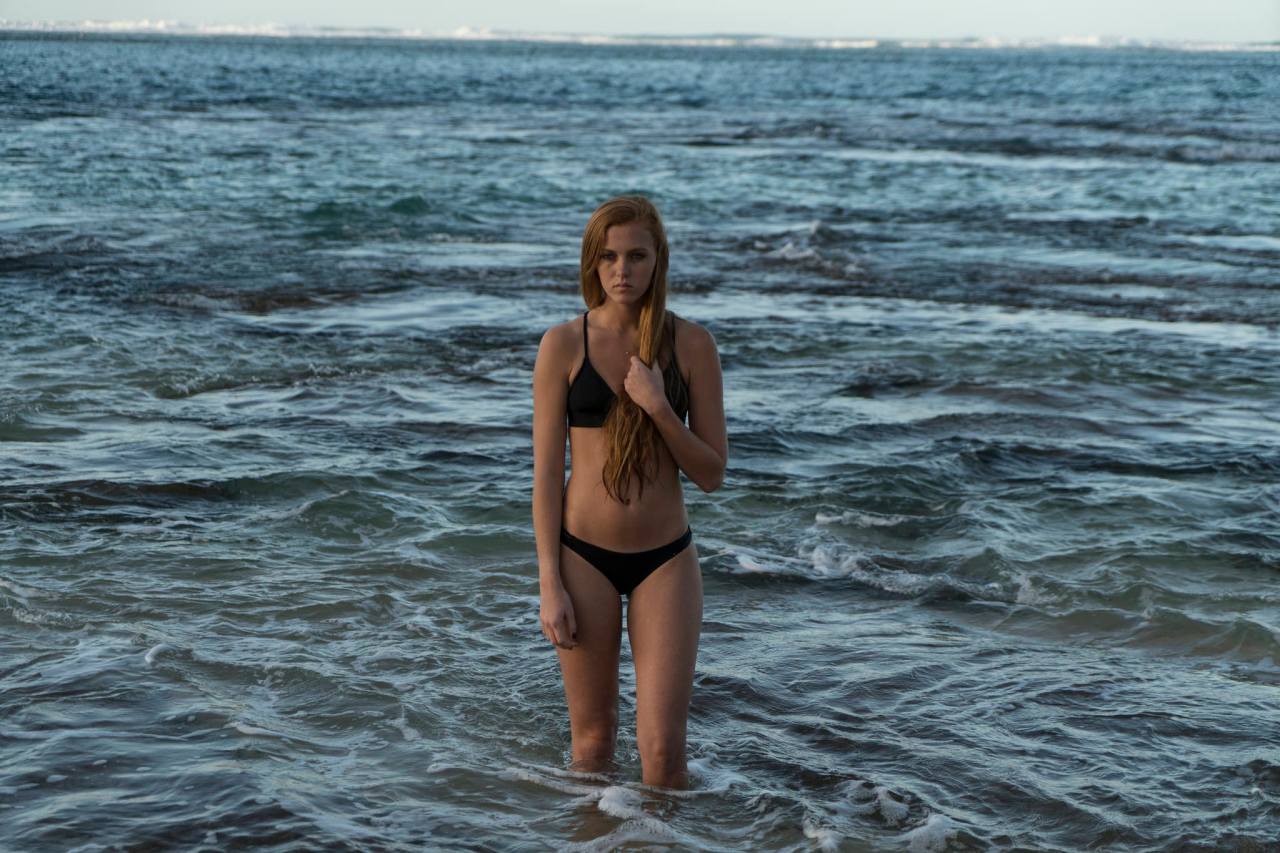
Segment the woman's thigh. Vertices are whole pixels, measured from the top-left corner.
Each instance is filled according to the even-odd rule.
[[[683,748],[702,618],[702,583],[696,544],[691,544],[644,580],[630,595],[627,611],[627,626],[636,673],[637,713],[637,738],[642,754],[648,749]]]
[[[621,632],[621,600],[615,588],[602,574],[575,552],[562,545],[560,557],[561,579],[572,602],[577,630],[577,645],[570,649],[557,647],[572,730],[575,736],[597,735],[606,727],[617,728],[618,672]]]

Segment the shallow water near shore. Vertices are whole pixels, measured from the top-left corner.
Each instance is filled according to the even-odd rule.
[[[0,804],[0,848],[30,850],[263,846],[271,849],[1280,850],[1280,329],[1280,64],[1273,55],[1147,50],[830,50],[297,38],[50,37],[0,36]],[[541,331],[582,311],[576,283],[580,229],[598,201],[623,190],[648,193],[665,213],[672,243],[671,308],[715,334],[723,364],[732,465],[720,491],[685,490],[704,575],[705,618],[689,726],[690,791],[639,785],[630,652],[624,639],[618,765],[608,774],[573,773],[557,658],[540,634],[530,507],[531,369]]]

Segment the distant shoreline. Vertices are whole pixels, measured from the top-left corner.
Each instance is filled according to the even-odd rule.
[[[111,21],[0,21],[0,35],[145,35],[199,37],[246,37],[332,39],[375,39],[417,41],[495,41],[595,45],[639,45],[643,46],[818,49],[833,50],[961,49],[982,50],[1019,49],[1113,49],[1166,50],[1189,52],[1280,52],[1280,41],[1221,42],[1151,39],[1092,35],[1031,38],[968,37],[927,39],[870,37],[814,38],[749,34],[621,35],[524,32],[465,27],[450,31],[430,31],[412,28],[295,26],[270,23],[257,25],[191,23],[165,20]]]

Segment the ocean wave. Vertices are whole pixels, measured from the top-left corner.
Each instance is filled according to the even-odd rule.
[[[121,504],[156,507],[177,505],[191,501],[222,501],[235,499],[237,490],[227,482],[215,480],[152,482],[134,482],[97,479],[84,479],[52,484],[27,484],[8,482],[0,491],[0,504],[40,506],[45,503],[62,507],[78,506],[109,506]]]
[[[1002,562],[996,553],[989,548],[982,556],[961,555],[942,561],[900,559],[887,554],[873,555],[841,545],[822,542],[801,543],[797,558],[752,553],[735,549],[734,562],[728,566],[730,573],[740,576],[790,578],[816,582],[847,581],[865,589],[877,591],[891,597],[913,599],[923,603],[986,601],[1012,603],[1028,594],[1024,577],[1015,578],[1010,574],[1002,580],[965,577],[966,565],[991,564]],[[983,569],[991,579],[1000,576],[999,569]]]
[[[158,399],[175,400],[188,399],[204,394],[245,389],[288,388],[313,380],[345,375],[350,372],[336,366],[312,367],[290,371],[268,371],[246,375],[229,372],[202,373],[190,379],[165,381],[156,385],[152,391]]]
[[[893,156],[908,156],[909,152],[916,152],[919,157],[927,157],[929,152],[989,155],[1017,160],[1047,158],[1068,165],[1070,160],[1091,161],[1100,168],[1114,168],[1113,160],[1163,159],[1170,162],[1203,165],[1249,162],[1271,163],[1280,162],[1280,144],[1266,140],[1235,141],[1219,139],[1196,144],[1171,139],[1166,141],[1149,140],[1087,144],[1048,138],[1014,137],[982,139],[918,139],[905,151],[893,149]]]
[[[0,508],[16,517],[32,521],[66,522],[70,517],[101,524],[132,525],[153,520],[152,511],[201,505],[270,500],[300,500],[305,502],[299,511],[303,516],[319,495],[331,497],[336,485],[334,476],[326,472],[281,471],[250,477],[161,481],[135,481],[92,478],[51,483],[7,482],[0,489]]]
[[[0,274],[11,273],[48,274],[100,264],[119,261],[121,253],[107,242],[95,235],[61,231],[48,234],[48,229],[38,228],[20,239],[0,238]]]
[[[836,228],[819,219],[800,227],[770,234],[747,235],[733,241],[740,247],[755,252],[765,263],[785,268],[796,268],[808,270],[845,281],[859,279],[863,272],[857,252],[860,236],[856,233]]]
[[[927,376],[923,371],[908,366],[885,362],[872,362],[853,366],[849,380],[833,392],[838,395],[871,398],[887,393],[917,393],[935,388],[943,383],[942,379]]]
[[[1260,479],[1280,473],[1280,450],[1262,445],[1252,449],[1224,445],[1204,446],[1206,442],[1151,444],[1132,448],[1060,443],[1034,443],[1014,437],[1002,440],[976,436],[947,436],[937,440],[937,452],[952,452],[957,463],[984,475],[1025,476],[1055,468],[1085,473],[1149,477],[1172,481],[1209,475],[1228,474]],[[947,432],[943,424],[987,421],[990,429],[1017,422],[1054,424],[1060,418],[1010,415],[988,416],[963,414],[940,416],[931,420],[930,429]],[[1051,425],[1045,436],[1052,437]],[[1082,423],[1087,419],[1070,419]]]
[[[84,435],[84,431],[75,427],[43,425],[20,413],[12,412],[0,415],[0,443],[7,442],[46,443],[72,440]]]
[[[1190,655],[1253,662],[1267,661],[1280,662],[1280,634],[1276,629],[1243,615],[1224,620],[1215,620],[1194,616],[1186,612],[1169,608],[1155,608],[1128,634],[1127,641],[1133,645],[1181,651]]]

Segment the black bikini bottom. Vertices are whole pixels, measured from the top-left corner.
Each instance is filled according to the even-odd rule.
[[[637,586],[659,567],[689,546],[692,541],[691,527],[687,529],[681,536],[669,543],[652,549],[636,552],[619,552],[599,547],[574,536],[562,527],[560,533],[560,541],[580,556],[608,579],[621,595],[630,595]]]

